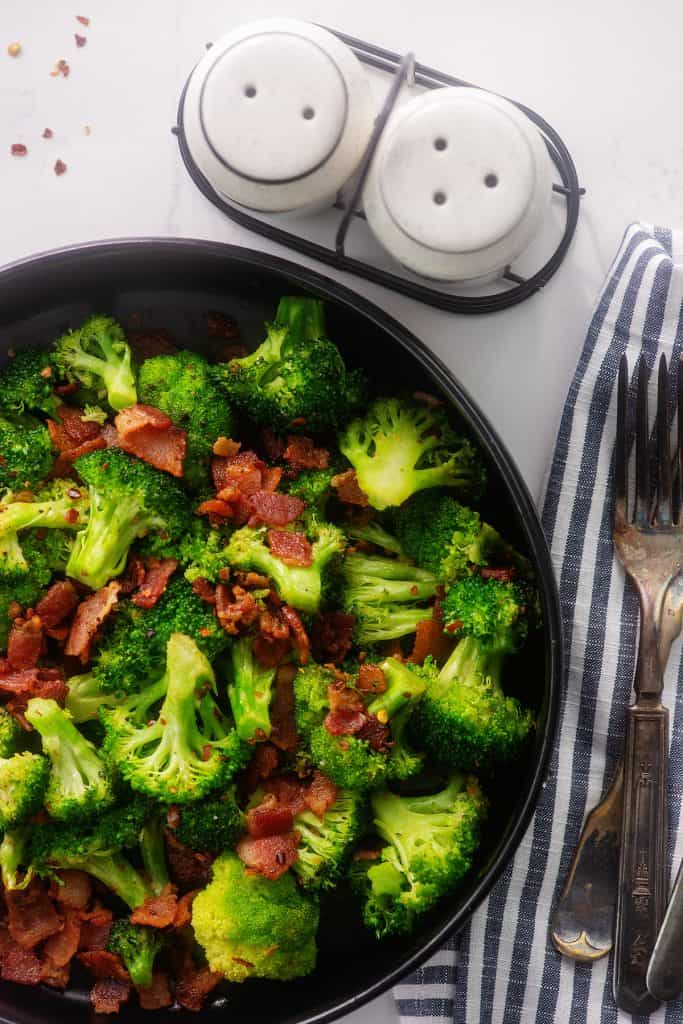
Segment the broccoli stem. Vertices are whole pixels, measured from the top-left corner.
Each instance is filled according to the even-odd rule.
[[[77,855],[67,858],[61,866],[84,871],[100,881],[133,910],[154,894],[139,873],[122,854],[106,853],[94,853],[81,857]]]
[[[157,896],[170,882],[166,860],[164,835],[160,820],[155,816],[146,822],[141,832],[140,841],[140,846],[144,869],[154,892]]]
[[[25,889],[33,877],[34,871],[29,868],[22,878],[18,870],[27,863],[27,849],[32,826],[23,825],[5,833],[0,844],[0,874],[4,888],[8,891]]]
[[[269,709],[276,669],[262,666],[254,659],[252,648],[252,641],[246,637],[242,637],[233,643],[231,654],[234,681],[228,686],[228,695],[238,735],[245,741],[268,738],[271,733],[271,725]]]
[[[293,296],[285,296],[280,299],[276,313],[275,321],[278,326],[287,326],[289,333],[289,337],[295,341],[313,341],[325,337],[326,333],[325,319],[323,302],[318,299]]]
[[[415,674],[404,664],[391,656],[381,663],[380,667],[384,674],[387,685],[387,689],[373,700],[368,707],[368,711],[384,722],[390,720],[411,701],[421,696],[427,686],[427,681]]]
[[[91,512],[86,528],[78,533],[66,567],[66,574],[85,583],[95,590],[103,586],[110,578],[120,575],[125,568],[129,548],[140,532],[140,526],[138,518],[139,506],[135,499],[129,499],[122,495],[115,500],[107,500],[95,492],[92,496]]]
[[[376,521],[372,521],[366,524],[351,524],[345,527],[345,531],[352,540],[366,541],[400,557],[405,557],[405,553],[401,544],[398,539],[390,534]]]
[[[448,689],[455,683],[462,685],[480,685],[486,682],[500,691],[502,673],[505,651],[486,646],[474,637],[464,637],[457,645],[441,669],[437,678],[430,686],[435,695]]]

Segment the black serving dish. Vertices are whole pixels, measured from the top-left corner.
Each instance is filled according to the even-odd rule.
[[[552,566],[535,507],[515,465],[494,430],[445,366],[415,337],[383,311],[332,280],[290,262],[242,248],[198,240],[145,238],[94,243],[52,252],[14,263],[0,270],[0,358],[26,345],[44,344],[95,310],[112,314],[126,327],[167,328],[181,343],[208,352],[216,342],[207,336],[207,311],[222,311],[235,318],[247,343],[256,343],[281,294],[304,290],[325,299],[330,333],[350,365],[364,365],[376,391],[427,389],[438,394],[483,451],[489,464],[489,483],[483,514],[529,555],[538,575],[544,622],[511,675],[510,686],[536,708],[537,728],[524,759],[485,787],[491,798],[489,825],[473,871],[456,894],[424,919],[412,937],[378,944],[363,927],[348,892],[337,891],[324,907],[318,968],[310,977],[288,984],[254,981],[228,988],[202,1015],[217,1020],[224,1016],[257,1024],[323,1024],[361,1006],[423,963],[452,934],[464,926],[512,857],[530,820],[544,776],[556,722],[562,678],[561,619]],[[71,987],[64,994],[45,988],[25,988],[7,983],[0,985],[0,1020],[17,1024],[37,1024],[56,1019],[71,1024],[91,1019],[87,982],[74,971]],[[155,1022],[197,1020],[196,1014],[163,1010],[152,1015]],[[120,1016],[129,1023],[153,1020],[148,1014],[131,1005]]]

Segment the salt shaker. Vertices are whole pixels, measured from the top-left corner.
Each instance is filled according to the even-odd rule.
[[[539,130],[512,103],[486,91],[464,87],[449,87],[432,90],[395,109],[378,144],[364,188],[363,203],[368,222],[379,241],[402,265],[420,275],[449,282],[462,282],[495,277],[526,248],[538,231],[547,212],[552,191],[551,162]]]
[[[184,131],[190,154],[206,179],[222,197],[246,207],[263,212],[312,211],[333,203],[340,188],[354,174],[367,144],[377,112],[365,70],[351,50],[330,32],[308,22],[276,17],[244,24],[215,42],[195,68],[188,83],[183,105]]]

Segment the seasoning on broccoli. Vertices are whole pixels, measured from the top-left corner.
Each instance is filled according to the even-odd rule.
[[[423,603],[434,598],[437,592],[438,579],[430,573],[401,560],[360,553],[347,554],[342,567],[342,576],[344,580],[343,602],[345,610],[356,617],[356,642],[360,645],[371,645],[386,640],[401,638],[414,632],[419,622],[432,617],[432,610]]]
[[[0,491],[17,491],[35,486],[45,479],[52,467],[54,459],[54,452],[48,430],[39,420],[28,414],[18,415],[0,411],[0,452],[2,456],[0,463]]]
[[[98,395],[103,394],[111,408],[117,411],[137,403],[137,395],[131,351],[121,326],[111,318],[99,315],[90,317],[79,329],[69,331],[54,342],[52,358],[62,376],[68,381],[79,384]]]
[[[55,378],[51,367],[52,359],[48,352],[35,349],[26,349],[13,356],[0,371],[0,409],[16,414],[40,412],[54,419],[59,419],[58,411],[60,402],[54,391]]]

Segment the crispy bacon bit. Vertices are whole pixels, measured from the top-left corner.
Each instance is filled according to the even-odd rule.
[[[337,786],[321,772],[315,769],[310,783],[306,788],[304,792],[305,803],[317,817],[322,819],[328,809],[336,803],[338,795]]]
[[[76,20],[85,27],[89,26],[90,21],[89,17],[84,16],[80,15],[76,15]]]
[[[117,605],[120,586],[119,582],[113,581],[87,598],[78,606],[69,634],[65,650],[65,655],[76,657],[85,665],[90,660],[90,648],[96,637],[101,626]]]
[[[68,910],[65,916],[62,929],[48,938],[43,948],[43,953],[51,962],[57,968],[65,967],[77,953],[79,947],[81,926],[80,914],[76,910]]]
[[[288,774],[267,779],[264,784],[265,792],[274,796],[280,806],[287,806],[294,817],[307,808],[306,796],[306,788],[304,782],[294,774]]]
[[[255,659],[264,667],[276,667],[287,653],[290,649],[290,645],[289,638],[283,639],[273,639],[267,636],[259,635],[254,640],[252,648]]]
[[[364,711],[365,707],[357,691],[352,688],[347,686],[344,678],[339,678],[328,686],[327,693],[330,710],[335,711],[341,710]]]
[[[339,664],[343,661],[353,644],[353,635],[356,621],[355,616],[341,612],[327,612],[319,615],[313,625],[311,635],[312,646],[317,660],[323,663],[328,662]]]
[[[90,900],[92,893],[92,879],[87,873],[77,870],[66,869],[59,872],[57,876],[58,880],[52,884],[50,892],[52,897],[62,908],[74,910],[85,910]]]
[[[271,742],[279,749],[286,752],[291,752],[295,750],[298,738],[296,728],[294,713],[295,708],[293,682],[296,669],[294,665],[282,665],[277,670],[270,712],[271,722]]]
[[[186,969],[176,981],[175,992],[176,1000],[181,1007],[190,1011],[199,1012],[202,1008],[207,997],[222,980],[222,975],[210,971],[208,967]]]
[[[131,600],[136,606],[146,609],[153,608],[165,591],[169,580],[178,567],[178,562],[174,559],[164,559],[150,558],[144,580],[138,591],[132,596]]]
[[[139,589],[142,585],[145,579],[146,572],[144,563],[141,557],[134,551],[129,552],[126,568],[124,574],[119,578],[120,588],[120,593],[126,595],[130,594]]]
[[[247,627],[255,621],[259,613],[258,605],[252,594],[239,586],[229,587],[223,583],[219,583],[216,588],[216,611],[220,622],[225,631],[232,635],[236,634],[240,625]]]
[[[34,878],[26,889],[6,891],[5,897],[8,913],[9,933],[12,939],[25,949],[31,949],[60,930],[61,924],[44,883]]]
[[[144,925],[156,928],[168,927],[173,923],[177,907],[177,891],[175,885],[168,883],[159,895],[150,897],[140,906],[135,909],[130,917],[131,924]]]
[[[54,165],[54,173],[58,176],[62,176],[67,170],[67,166],[65,162],[58,158]]]
[[[159,410],[143,404],[137,404],[119,412],[115,418],[115,424],[118,435],[118,444],[123,450],[176,477],[182,477],[187,444],[187,435],[185,431],[172,425],[171,419]]]
[[[7,660],[11,669],[15,671],[23,671],[35,668],[42,651],[44,640],[42,623],[39,616],[35,615],[27,620],[15,619],[13,623],[9,634],[7,652]]]
[[[90,1001],[96,1014],[118,1014],[123,1003],[127,1002],[131,991],[131,983],[109,978],[105,978],[95,982],[90,994]]]
[[[275,492],[279,486],[283,473],[282,467],[269,467],[264,470],[262,476],[262,489],[265,491]]]
[[[230,459],[234,458],[238,453],[241,447],[241,443],[221,435],[214,443],[212,449],[213,455]]]
[[[29,732],[33,729],[26,720],[23,713],[26,709],[28,701],[31,697],[41,697],[45,699],[53,699],[63,707],[68,690],[61,669],[33,669],[12,673],[1,668],[0,673],[0,692],[12,695],[5,705],[6,710],[12,714],[25,731]]]
[[[74,36],[77,47],[81,48],[81,47],[85,46],[87,41],[87,37],[79,34],[75,32]]]
[[[10,944],[2,953],[0,960],[0,975],[3,980],[25,985],[38,985],[41,979],[41,972],[40,963],[35,953],[15,944]]]
[[[232,456],[214,456],[211,461],[212,478],[217,492],[225,490],[230,487],[235,488],[243,494],[248,496],[261,488],[262,473],[266,468],[265,464],[253,450],[240,451]]]
[[[422,664],[427,656],[431,656],[438,662],[447,657],[452,649],[452,644],[444,634],[442,624],[432,618],[421,621],[417,624],[414,645],[408,661],[414,664]]]
[[[300,838],[297,833],[289,833],[270,836],[263,838],[244,837],[237,845],[236,852],[245,865],[272,880],[281,877],[297,859],[297,848]]]
[[[190,924],[192,916],[192,905],[195,897],[200,890],[198,888],[186,893],[178,899],[173,924],[174,930],[181,930]]]
[[[155,1010],[165,1008],[171,1006],[174,1000],[171,994],[168,973],[161,971],[154,971],[151,986],[146,988],[138,987],[137,992],[141,1008],[144,1010]]]
[[[251,495],[251,501],[253,513],[249,520],[249,525],[253,527],[261,525],[276,526],[284,526],[296,520],[304,510],[305,504],[301,499],[291,496],[268,491],[258,491]]]
[[[228,519],[232,518],[233,512],[232,506],[226,502],[218,499],[208,499],[200,504],[197,509],[198,515],[206,515],[213,519]]]
[[[216,595],[216,588],[205,578],[199,577],[193,581],[192,586],[194,593],[207,603],[211,605],[215,605],[217,600]]]
[[[247,812],[247,830],[252,838],[262,838],[288,832],[292,828],[293,818],[292,813],[289,807],[279,804],[275,796],[271,794],[267,794],[261,803]]]
[[[367,716],[364,709],[350,709],[329,710],[324,720],[324,726],[329,733],[334,736],[353,735],[359,733],[365,724]]]
[[[311,566],[313,561],[312,546],[304,534],[297,532],[292,532],[281,530],[267,530],[267,538],[270,549],[274,556],[278,558],[287,565],[303,567]]]
[[[283,605],[281,613],[289,627],[293,646],[298,658],[299,664],[304,665],[308,663],[310,652],[310,642],[307,634],[300,617],[296,610],[287,605]]]
[[[70,979],[70,963],[62,966],[58,966],[47,957],[43,956],[40,965],[40,982],[50,987],[62,990],[66,988]]]
[[[283,458],[295,473],[309,469],[326,469],[329,464],[329,450],[322,448],[316,448],[312,439],[302,435],[288,435],[287,444],[283,453]]]
[[[55,461],[52,474],[56,477],[65,477],[72,473],[73,463],[79,458],[94,451],[101,450],[107,447],[104,432],[103,434],[74,448],[61,452]]]
[[[59,423],[53,420],[48,420],[47,425],[53,445],[61,452],[69,452],[78,448],[86,442],[96,439],[100,433],[100,426],[97,422],[83,420],[80,410],[61,404],[58,409]]]
[[[97,907],[88,913],[82,912],[81,917],[82,922],[79,948],[89,953],[93,953],[106,950],[113,921],[113,914],[108,908]]]
[[[375,715],[367,715],[366,719],[361,728],[356,733],[357,738],[366,741],[374,751],[382,753],[388,753],[391,748],[390,733],[389,727],[386,723],[382,723]]]
[[[515,567],[501,567],[497,568],[482,568],[479,573],[483,579],[493,579],[502,583],[507,583],[515,579],[518,573]]]
[[[362,507],[369,507],[369,502],[367,496],[361,489],[358,483],[355,469],[350,469],[341,474],[338,474],[332,478],[331,483],[333,487],[337,490],[337,494],[340,501]]]
[[[366,693],[378,694],[386,691],[387,685],[384,673],[379,666],[369,663],[363,663],[359,669],[356,685],[361,692]]]
[[[166,850],[171,876],[178,885],[184,889],[189,888],[193,889],[202,888],[208,883],[210,868],[214,858],[209,854],[193,851],[179,842],[170,829],[165,831],[166,841]]]
[[[452,635],[455,634],[461,630],[463,625],[462,620],[456,619],[446,625],[445,628],[446,632]]]
[[[251,762],[242,775],[240,788],[246,796],[256,790],[261,782],[270,778],[278,768],[279,762],[279,752],[271,743],[262,743],[257,746]]]
[[[117,954],[104,950],[92,950],[78,954],[78,959],[89,972],[97,979],[114,979],[125,982],[129,980],[129,975],[121,959]]]
[[[26,144],[16,143],[11,145],[11,155],[16,156],[23,156],[27,155],[28,151]]]
[[[128,332],[128,339],[139,362],[158,355],[169,354],[174,354],[178,353],[178,348],[174,343],[172,336],[165,328],[144,330],[135,329]]]

